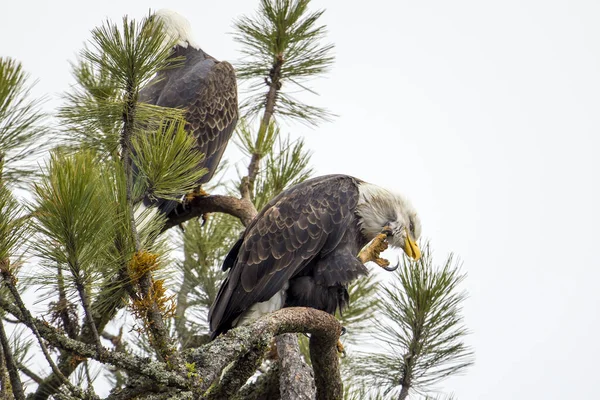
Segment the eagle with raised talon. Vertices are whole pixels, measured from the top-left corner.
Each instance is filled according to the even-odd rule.
[[[310,307],[334,314],[337,310],[341,311],[349,304],[348,284],[360,276],[369,273],[364,263],[371,261],[390,271],[389,262],[379,257],[388,245],[403,249],[408,256],[416,260],[422,255],[416,243],[421,233],[421,225],[416,211],[406,198],[388,190],[347,175],[328,175],[307,180],[284,191],[270,201],[246,228],[225,259],[222,267],[228,273],[209,311],[210,334],[212,339],[236,326],[253,322],[263,315],[285,307]]]

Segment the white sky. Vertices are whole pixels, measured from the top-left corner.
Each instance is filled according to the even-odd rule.
[[[347,173],[409,195],[422,216],[424,236],[430,238],[440,263],[451,250],[462,258],[468,277],[464,286],[471,296],[464,307],[466,323],[473,333],[468,340],[476,352],[476,364],[463,376],[447,380],[439,388],[462,399],[597,399],[599,305],[597,243],[600,162],[597,158],[600,102],[600,2],[595,1],[380,1],[359,2],[314,0],[313,8],[328,8],[322,20],[329,27],[328,39],[336,45],[336,65],[326,79],[314,81],[312,87],[322,95],[315,100],[340,116],[333,122],[313,130],[291,124],[291,133],[306,135],[316,173]],[[140,18],[151,9],[167,7],[186,15],[191,22],[198,43],[216,58],[234,61],[240,54],[230,35],[232,19],[255,10],[258,1],[102,1],[93,2],[71,1],[4,1],[0,7],[0,55],[15,57],[38,82],[35,94],[50,94],[49,109],[59,104],[58,96],[71,81],[68,63],[89,36],[89,31],[107,17],[117,21],[125,14]]]

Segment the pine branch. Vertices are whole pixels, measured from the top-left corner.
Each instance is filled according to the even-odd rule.
[[[303,107],[300,102],[277,103],[280,96],[282,87],[288,83],[303,90],[308,90],[302,82],[327,72],[335,60],[331,54],[333,44],[321,45],[326,33],[325,27],[316,24],[324,11],[309,12],[310,0],[261,0],[259,10],[255,18],[243,17],[235,22],[235,40],[242,44],[242,51],[246,56],[243,62],[237,66],[237,77],[243,81],[251,81],[250,89],[253,94],[242,105],[246,116],[250,117],[260,111],[264,111],[260,127],[267,128],[270,117],[279,112],[312,124],[328,119],[329,115],[325,110],[313,108],[314,113],[301,116],[286,111],[288,106]],[[266,94],[259,93],[266,83],[268,90]]]
[[[123,300],[123,296],[119,295],[124,283],[118,283],[119,280],[123,281],[130,278],[121,276],[114,280],[108,278],[100,292],[105,294],[99,296],[91,306],[94,322],[98,331],[103,331],[105,327],[116,315],[118,310],[125,305]],[[36,400],[46,400],[49,396],[57,391],[60,385],[60,377],[56,374],[52,373],[40,383],[33,397]],[[63,375],[69,376],[73,373],[83,360],[81,357],[75,354],[66,352],[60,356],[58,367]],[[89,324],[85,323],[79,335],[76,340],[85,344],[91,344],[95,343],[95,339]],[[107,299],[112,300],[107,305]]]
[[[188,360],[194,363],[197,374],[204,378],[198,388],[201,392],[208,389],[212,383],[218,378],[225,367],[235,360],[251,351],[264,352],[275,336],[286,333],[302,332],[311,334],[311,353],[314,360],[319,359],[313,366],[317,390],[317,399],[341,399],[343,390],[339,370],[339,359],[337,353],[336,346],[341,330],[341,324],[331,315],[315,309],[308,308],[294,307],[279,310],[263,317],[251,325],[243,326],[234,329],[198,349],[193,349],[187,353]]]
[[[52,359],[46,345],[43,340],[37,327],[33,321],[35,320],[23,302],[19,294],[15,285],[16,279],[10,272],[8,262],[8,260],[0,260],[0,275],[2,276],[4,284],[7,286],[18,308],[18,311],[21,317],[19,318],[14,312],[10,312],[16,316],[30,328],[36,338],[44,356],[51,368],[54,374],[59,377],[61,383],[73,393],[77,395],[81,398],[85,398],[82,391],[71,383],[60,371]]]
[[[218,195],[202,196],[195,196],[190,202],[186,203],[186,207],[178,206],[175,210],[168,215],[167,220],[163,227],[163,231],[169,229],[193,218],[196,218],[208,213],[217,212],[222,212],[233,216],[239,218],[244,226],[251,222],[254,217],[257,213],[256,209],[252,203],[246,199],[240,199],[230,196]]]
[[[6,183],[19,186],[28,180],[23,178],[29,178],[36,175],[37,165],[29,165],[23,161],[32,160],[48,149],[50,143],[49,139],[41,140],[48,132],[47,128],[43,126],[46,116],[40,111],[40,102],[36,100],[29,100],[31,87],[27,82],[29,78],[23,71],[21,64],[9,58],[0,57],[0,177]]]
[[[255,18],[243,17],[235,22],[235,39],[243,45],[242,51],[249,57],[237,67],[238,78],[242,80],[256,80],[261,83],[253,86],[255,93],[240,107],[247,110],[245,116],[250,119],[257,113],[262,112],[257,134],[253,141],[245,139],[251,157],[247,174],[241,181],[240,192],[243,199],[252,200],[256,178],[260,171],[261,161],[268,150],[268,144],[273,142],[276,135],[273,119],[278,114],[300,119],[300,121],[317,124],[318,119],[328,119],[329,115],[325,110],[304,105],[281,92],[284,82],[296,83],[305,78],[312,77],[326,72],[333,62],[333,57],[329,55],[333,45],[320,46],[319,42],[325,34],[324,26],[315,26],[323,11],[308,13],[309,0],[261,0],[259,11]],[[264,81],[268,89],[265,93],[259,93]],[[243,137],[245,127],[241,124]]]
[[[411,391],[425,391],[432,385],[451,375],[461,372],[473,364],[473,351],[462,342],[467,333],[460,314],[461,305],[465,298],[464,292],[458,292],[458,286],[466,276],[459,273],[459,268],[450,256],[442,267],[434,269],[429,244],[425,244],[422,258],[416,262],[412,262],[405,256],[391,285],[383,289],[381,303],[381,312],[383,317],[376,320],[379,341],[389,350],[385,354],[379,353],[357,358],[358,372],[362,379],[373,381],[386,388],[386,394],[395,393],[401,399],[406,398]]]
[[[133,160],[134,138],[136,131],[139,110],[138,101],[139,90],[162,68],[167,66],[173,43],[167,39],[160,22],[154,18],[147,18],[138,23],[125,17],[121,29],[108,21],[102,26],[93,30],[92,50],[85,49],[82,53],[82,58],[93,65],[95,70],[107,72],[114,83],[121,91],[122,113],[122,125],[119,137],[120,158],[125,178],[125,214],[136,257],[141,257],[144,253],[140,236],[136,226],[134,214],[134,201],[140,197],[134,194]],[[151,342],[160,358],[164,360],[169,359],[176,366],[182,365],[172,345],[156,294],[157,283],[152,276],[152,271],[149,269],[136,279],[140,295],[131,297],[134,302],[145,309],[139,315],[144,317],[151,338]]]
[[[0,347],[3,353],[3,358],[6,363],[6,368],[8,372],[10,379],[12,391],[15,400],[25,400],[25,396],[23,386],[20,379],[17,365],[13,357],[12,353],[4,327],[2,320],[0,318]]]
[[[92,358],[97,360],[102,363],[106,363],[145,377],[149,379],[164,385],[169,385],[178,388],[186,388],[187,384],[185,378],[174,372],[168,371],[165,364],[158,362],[152,362],[150,359],[128,354],[111,351],[106,351],[98,353],[96,347],[79,341],[73,340],[67,337],[61,332],[42,321],[29,315],[27,309],[23,311],[20,306],[17,308],[4,299],[0,299],[0,307],[10,313],[39,335],[40,340],[42,338],[55,347],[70,352],[77,354],[81,357]]]

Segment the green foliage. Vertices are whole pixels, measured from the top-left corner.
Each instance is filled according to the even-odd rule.
[[[279,137],[280,129],[274,122],[270,122],[267,129],[260,130],[256,136],[245,118],[243,118],[238,122],[236,141],[239,148],[249,157],[256,155],[261,158],[271,153],[276,140]]]
[[[377,319],[377,339],[385,347],[386,353],[371,354],[357,358],[356,365],[361,367],[355,371],[361,376],[363,382],[375,383],[379,386],[385,388],[385,394],[398,394],[403,385],[415,391],[424,391],[448,376],[462,371],[473,364],[473,352],[462,342],[467,333],[460,313],[462,304],[466,296],[464,292],[459,292],[458,287],[465,277],[450,254],[443,266],[439,268],[434,268],[429,243],[423,247],[423,257],[416,263],[404,256],[401,266],[395,274],[391,284],[383,288],[381,294],[381,318]]]
[[[347,334],[342,338],[344,344],[349,343],[356,344],[360,343],[365,334],[373,335],[373,330],[374,318],[380,306],[381,300],[377,295],[382,285],[375,274],[371,274],[368,276],[359,278],[350,284],[348,289],[350,301],[349,305],[339,317],[340,323],[347,328]]]
[[[109,73],[116,87],[125,92],[136,92],[154,76],[158,70],[165,67],[165,61],[169,58],[174,42],[168,39],[162,28],[162,24],[157,19],[149,17],[143,19],[139,22],[131,21],[125,15],[121,29],[115,24],[108,20],[101,26],[92,30],[91,50],[86,48],[82,52],[82,57],[95,65],[100,66]],[[171,62],[171,66],[177,65]]]
[[[20,205],[15,199],[10,191],[5,185],[0,182],[0,262],[9,261],[16,256],[18,251],[24,243],[27,234],[29,233],[26,219],[23,215]],[[18,263],[13,263],[12,267],[18,266]]]
[[[27,83],[28,77],[23,71],[20,63],[8,58],[0,57],[0,179],[11,184],[23,185],[23,178],[34,175],[37,169],[28,166],[24,161],[42,153],[47,147],[47,143],[40,140],[49,130],[42,125],[46,116],[41,112],[38,101],[29,100],[31,86]]]
[[[174,193],[185,193],[193,191],[201,177],[206,173],[206,169],[198,169],[198,166],[205,156],[197,151],[196,139],[185,131],[185,120],[175,121],[166,121],[157,129],[135,135],[132,140],[133,152],[132,156],[139,173],[138,177],[142,179],[147,192],[160,198],[178,200],[180,196],[175,196]]]
[[[36,248],[40,256],[52,265],[65,265],[75,280],[81,283],[91,283],[101,276],[101,267],[107,260],[106,256],[114,237],[114,226],[116,218],[116,206],[110,200],[110,175],[92,152],[82,151],[69,155],[56,150],[52,155],[48,167],[48,174],[38,183],[34,185],[34,203],[32,207],[35,226],[40,235]],[[51,268],[52,275],[56,275],[56,268]]]
[[[241,51],[245,55],[244,62],[236,66],[238,79],[254,81],[249,86],[251,95],[242,103],[241,108],[248,117],[255,115],[264,108],[264,78],[275,78],[277,85],[285,87],[288,82],[292,89],[278,93],[278,102],[275,108],[278,113],[304,123],[315,124],[324,119],[328,119],[331,115],[324,109],[302,103],[289,94],[298,89],[311,91],[303,84],[310,78],[328,71],[335,60],[332,54],[333,44],[321,44],[326,32],[325,26],[316,24],[323,11],[309,12],[308,7],[311,0],[261,0],[259,10],[255,18],[243,17],[235,22],[235,38],[242,46]]]
[[[122,93],[109,73],[102,65],[97,66],[86,60],[82,60],[78,63],[72,65],[73,73],[78,85],[73,88],[71,93],[65,94],[65,105],[59,109],[58,116],[62,121],[68,134],[66,139],[75,145],[93,149],[99,152],[111,155],[116,158],[123,121],[122,115],[123,111]]]
[[[279,139],[278,148],[273,148],[266,159],[266,163],[262,171],[257,177],[254,194],[254,201],[255,207],[259,210],[266,205],[268,201],[290,186],[297,184],[305,180],[311,176],[313,171],[311,167],[309,167],[310,153],[304,146],[304,139],[299,139],[292,142],[289,137],[284,140]]]
[[[80,54],[80,60],[72,66],[74,76],[78,84],[71,93],[66,94],[66,105],[59,110],[59,116],[63,121],[67,135],[66,139],[77,146],[87,147],[116,158],[126,115],[133,112],[136,129],[158,129],[164,119],[181,119],[184,111],[140,103],[136,105],[139,91],[158,71],[178,65],[178,59],[168,59],[171,52],[171,44],[162,31],[162,24],[156,19],[143,19],[140,23],[124,18],[121,29],[110,21],[92,31],[92,39]]]
[[[226,273],[221,270],[221,263],[236,240],[242,228],[239,220],[226,214],[216,213],[208,216],[204,224],[197,220],[188,221],[182,238],[184,253],[184,261],[177,264],[182,276],[178,301],[178,317],[182,319],[187,309],[191,311],[188,320],[194,331],[205,331],[207,327],[205,322],[207,313],[215,298],[220,284]],[[186,336],[186,333],[180,325],[178,328],[180,336]]]

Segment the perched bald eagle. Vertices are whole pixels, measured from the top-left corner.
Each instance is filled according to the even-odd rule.
[[[234,69],[230,63],[217,60],[203,51],[192,39],[190,24],[184,17],[174,11],[162,9],[156,12],[155,17],[160,19],[168,38],[177,42],[172,51],[172,57],[184,57],[184,61],[180,67],[162,70],[140,93],[139,100],[145,103],[166,107],[185,109],[186,127],[197,139],[197,150],[206,156],[197,168],[205,168],[209,171],[198,182],[199,186],[210,181],[215,172],[238,120],[238,103],[236,78]],[[148,197],[143,201],[146,206],[155,205],[162,213],[167,214],[177,206],[178,202]]]
[[[269,202],[246,229],[224,261],[223,269],[229,271],[209,312],[211,339],[238,325],[252,322],[262,315],[284,307],[300,306],[316,308],[332,314],[348,305],[347,285],[359,276],[367,274],[367,269],[357,257],[360,250],[383,231],[387,232],[387,240],[391,246],[402,248],[408,256],[419,259],[420,252],[415,242],[420,236],[421,226],[415,210],[406,199],[385,189],[347,175],[329,175],[308,180],[284,191]]]

